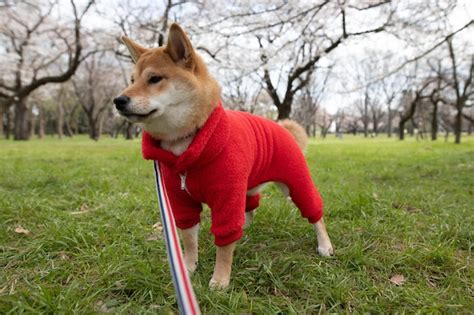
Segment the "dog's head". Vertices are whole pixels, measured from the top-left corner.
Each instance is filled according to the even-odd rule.
[[[147,49],[124,36],[122,40],[128,49],[135,64],[130,84],[114,101],[116,107],[120,114],[132,122],[138,122],[143,124],[144,129],[157,139],[172,141],[191,133],[203,125],[212,111],[217,106],[220,96],[220,89],[216,81],[210,76],[204,63],[193,47],[188,37],[178,24],[172,24],[168,34],[168,41],[166,46]]]

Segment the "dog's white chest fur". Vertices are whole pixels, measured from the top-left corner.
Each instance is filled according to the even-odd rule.
[[[180,141],[174,142],[170,142],[162,141],[161,143],[161,147],[166,150],[171,152],[177,156],[179,156],[184,153],[191,143],[194,137],[190,137]]]

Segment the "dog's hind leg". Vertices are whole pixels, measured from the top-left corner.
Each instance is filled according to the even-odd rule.
[[[265,184],[263,185],[257,186],[257,187],[247,192],[246,200],[245,213],[245,223],[244,228],[248,228],[251,224],[253,221],[255,210],[259,205],[260,197],[260,193],[263,188]]]
[[[324,223],[322,209],[323,207],[321,198],[312,181],[308,170],[308,172],[296,178],[288,178],[286,182],[289,189],[291,199],[299,209],[303,217],[307,218],[309,222],[313,224],[316,234],[318,243],[317,248],[318,253],[322,256],[329,256],[333,254],[333,248]]]
[[[291,199],[290,194],[289,187],[285,184],[281,182],[275,182],[276,186],[279,188],[286,198]]]
[[[184,258],[186,267],[190,276],[196,270],[198,261],[198,239],[199,223],[188,229],[180,229],[180,231],[183,243],[184,251]]]
[[[248,228],[252,223],[254,218],[254,210],[253,210],[245,213],[245,220],[244,229]]]

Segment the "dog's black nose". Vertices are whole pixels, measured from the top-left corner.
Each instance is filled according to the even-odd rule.
[[[115,97],[113,101],[117,109],[117,110],[121,110],[125,109],[125,108],[128,104],[130,102],[130,98],[129,97],[124,95],[119,95],[121,96]]]

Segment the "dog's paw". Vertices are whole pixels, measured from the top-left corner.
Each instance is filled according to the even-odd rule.
[[[185,265],[188,273],[190,276],[194,273],[197,268],[197,261],[191,262],[185,261]]]
[[[230,279],[225,279],[223,280],[212,278],[209,283],[209,285],[210,289],[215,290],[224,290],[228,288],[230,281]]]
[[[322,245],[317,247],[318,254],[324,257],[328,257],[334,255],[334,251],[332,245],[330,244],[324,244]]]

